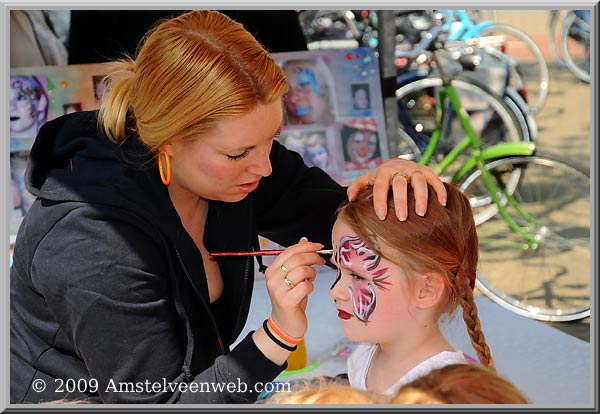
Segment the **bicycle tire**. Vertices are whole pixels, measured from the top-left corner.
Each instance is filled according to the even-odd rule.
[[[503,158],[489,162],[485,165],[492,175],[500,178],[515,170],[520,171],[518,183],[513,191],[513,195],[523,209],[536,218],[542,226],[532,231],[539,243],[537,247],[528,249],[514,247],[524,242],[521,236],[514,232],[502,218],[495,216],[477,226],[479,241],[478,289],[496,303],[518,314],[538,320],[561,322],[581,319],[590,315],[590,203],[589,199],[590,185],[589,172],[551,155],[540,153],[532,156]],[[468,197],[482,185],[481,170],[474,170],[458,186]],[[508,205],[507,210],[523,226],[525,221],[518,219],[513,207]]]
[[[396,156],[420,161],[422,152],[426,148],[436,123],[435,119],[436,107],[435,103],[438,88],[442,86],[442,80],[438,77],[428,77],[413,81],[397,89],[396,94],[399,124],[398,145],[396,149]],[[481,112],[485,112],[488,120],[493,120],[489,124],[474,126],[476,132],[481,138],[484,146],[504,142],[528,141],[528,134],[521,129],[521,123],[511,108],[499,97],[473,81],[456,79],[451,82],[460,98],[466,111],[473,113],[468,103],[464,104],[468,97],[473,107],[484,108]],[[450,128],[446,125],[443,137],[440,141],[440,149],[436,157],[443,157],[464,134],[461,128]],[[415,145],[420,151],[414,151]],[[407,137],[411,139],[409,143]]]
[[[563,10],[550,10],[547,26],[548,30],[549,47],[552,57],[554,61],[558,66],[562,68],[566,68],[566,64],[563,59],[561,55],[560,47],[556,47],[560,42],[560,34],[562,31],[562,27],[564,20]]]
[[[590,40],[589,36],[590,30],[589,25],[579,18],[575,13],[571,12],[566,19],[561,35],[561,48],[564,61],[571,72],[580,80],[590,84]],[[578,24],[587,27],[587,38],[584,37],[578,40],[572,38],[570,34],[573,28]],[[581,58],[578,56],[582,54]]]
[[[524,141],[537,141],[538,133],[537,123],[533,114],[522,97],[515,89],[508,85],[505,90],[505,93],[503,97],[504,102],[510,107],[518,120],[524,135]]]
[[[517,62],[517,65],[510,65],[511,73],[511,84],[518,90],[521,82],[527,92],[527,103],[533,113],[537,113],[543,106],[547,98],[550,79],[549,72],[546,61],[541,51],[535,42],[527,35],[523,32],[511,26],[498,24],[494,24],[484,28],[479,31],[480,37],[491,36],[503,36],[509,41],[505,42],[509,50],[502,50],[503,53],[507,53],[513,60]],[[516,46],[517,42],[521,42],[525,45]],[[513,54],[510,53],[512,48]]]

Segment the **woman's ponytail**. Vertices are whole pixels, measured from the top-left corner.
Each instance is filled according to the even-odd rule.
[[[98,121],[99,126],[111,141],[118,144],[123,142],[126,137],[126,131],[127,119],[130,107],[132,89],[135,78],[135,63],[131,58],[127,58],[114,62],[112,67],[113,71],[106,78],[110,86],[108,93],[104,96],[99,110]]]

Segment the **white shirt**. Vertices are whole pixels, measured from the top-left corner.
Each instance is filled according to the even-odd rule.
[[[431,371],[448,365],[457,364],[467,364],[471,362],[462,352],[458,351],[454,352],[442,351],[417,365],[404,375],[397,380],[384,394],[394,396],[401,386],[425,375]],[[347,362],[348,376],[351,387],[362,390],[366,390],[366,377],[373,356],[378,346],[377,344],[359,344],[349,357]]]

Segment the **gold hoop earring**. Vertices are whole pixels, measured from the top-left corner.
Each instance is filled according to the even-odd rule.
[[[171,178],[171,169],[170,160],[168,154],[165,150],[161,150],[158,156],[158,163],[159,171],[162,182],[165,186],[169,185]],[[163,161],[164,158],[164,163]]]

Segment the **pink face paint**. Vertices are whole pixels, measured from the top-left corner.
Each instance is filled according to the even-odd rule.
[[[360,321],[367,323],[370,316],[375,309],[376,305],[376,295],[375,291],[370,283],[359,285],[356,290],[349,286],[348,289],[351,299],[352,297],[353,312]]]
[[[376,286],[382,290],[388,290],[387,286],[391,286],[391,283],[385,280],[390,276],[385,273],[390,269],[387,267],[384,268],[378,269],[378,270],[372,273],[373,277],[373,281]]]

